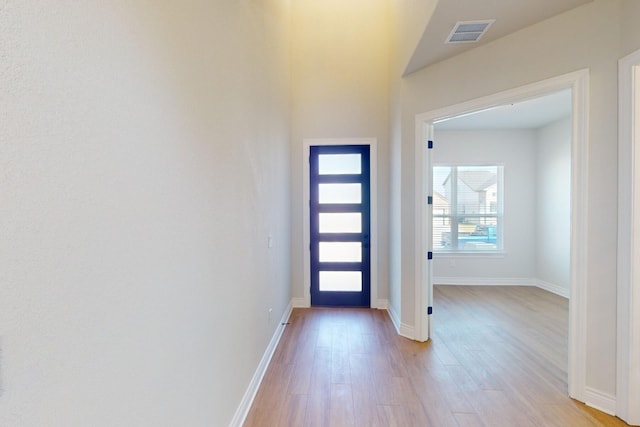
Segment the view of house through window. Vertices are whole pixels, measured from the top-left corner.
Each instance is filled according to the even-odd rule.
[[[433,166],[433,247],[435,251],[462,251],[466,252],[502,250],[502,170],[502,166]]]

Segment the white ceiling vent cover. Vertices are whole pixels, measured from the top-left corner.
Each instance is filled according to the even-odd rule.
[[[486,33],[495,20],[485,20],[481,21],[458,21],[444,43],[471,43],[478,42],[482,36]]]

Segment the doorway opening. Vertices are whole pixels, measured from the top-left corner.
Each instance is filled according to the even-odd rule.
[[[416,312],[418,339],[425,340],[432,336],[431,311],[423,310],[425,306],[433,307],[433,257],[424,255],[431,254],[433,246],[433,218],[432,205],[435,195],[430,193],[433,187],[431,170],[433,163],[431,146],[439,144],[434,138],[434,125],[452,118],[495,109],[500,106],[513,104],[570,89],[571,96],[570,199],[570,250],[569,261],[570,284],[568,292],[569,300],[568,367],[568,391],[570,396],[581,401],[586,401],[586,372],[585,365],[586,343],[586,295],[585,291],[586,265],[586,209],[587,179],[587,113],[588,69],[441,109],[418,115],[416,119],[416,198],[422,202],[416,204],[416,216],[421,235],[417,242],[416,263],[420,265],[416,270],[422,273],[416,291]],[[494,249],[495,256],[503,256],[495,243],[480,246]],[[437,306],[432,311],[437,314]],[[463,234],[469,230],[463,229]]]
[[[374,308],[386,308],[386,300],[378,300],[377,250],[378,246],[377,219],[377,140],[373,138],[308,138],[303,140],[303,199],[302,214],[304,254],[303,258],[304,280],[304,296],[297,306],[304,307],[315,305],[364,306]],[[349,189],[357,193],[357,183],[367,180],[361,173],[339,173],[334,169],[320,171],[319,156],[341,156],[362,155],[368,151],[368,231],[366,227],[366,220],[361,222],[367,197],[363,192],[367,186],[360,186],[360,199],[346,199]],[[329,226],[334,216],[340,214],[355,221],[350,226],[360,226],[360,232],[333,224],[336,228],[329,231],[319,228]],[[332,195],[325,191],[340,188],[348,192]],[[361,172],[367,167],[360,163]],[[366,283],[367,278],[369,285],[367,294]]]

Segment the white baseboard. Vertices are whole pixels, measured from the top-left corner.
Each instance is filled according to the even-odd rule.
[[[394,326],[398,334],[400,333],[400,317],[399,317],[397,312],[392,308],[394,307],[389,307],[387,310]]]
[[[301,297],[303,298],[296,297],[291,299],[291,304],[293,308],[309,308],[310,304],[307,298]]]
[[[462,285],[485,286],[536,286],[536,279],[530,278],[485,278],[463,277],[434,277],[433,283],[439,285]]]
[[[547,291],[563,297],[569,299],[570,295],[570,290],[559,285],[541,280],[537,278],[535,285],[539,288],[543,289]]]
[[[586,386],[584,395],[585,399],[585,404],[591,407],[608,414],[615,416],[617,403],[616,402],[616,397],[600,391],[587,387]]]
[[[387,310],[389,307],[389,301],[386,299],[378,299],[375,307],[371,307],[374,308],[383,310]]]
[[[397,331],[399,332],[400,325],[400,321],[398,315],[393,308],[394,307],[389,307],[387,310],[394,326]]]
[[[307,298],[295,297],[291,299],[291,304],[293,308],[309,308],[310,304]],[[377,309],[387,309],[389,305],[388,299],[379,299],[372,304],[372,308]]]
[[[489,285],[494,286],[535,286],[565,298],[569,298],[569,289],[563,287],[559,285],[541,280],[536,278],[485,278],[463,277],[434,277],[433,282],[438,285],[451,285],[474,286],[485,286]]]
[[[291,314],[293,306],[291,302],[286,309],[272,338],[264,354],[245,393],[241,402],[237,409],[231,422],[229,427],[242,427],[257,393],[257,392],[284,330],[285,326]]]
[[[393,308],[389,307],[387,310],[389,314],[393,324],[398,334],[404,337],[414,340],[415,338],[415,330],[414,326],[408,325],[401,322],[400,318]]]
[[[402,323],[400,325],[399,335],[412,340],[416,340],[416,337],[415,328],[413,325],[409,325]]]

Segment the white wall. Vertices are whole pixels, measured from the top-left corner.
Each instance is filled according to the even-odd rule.
[[[589,155],[588,171],[587,282],[579,284],[587,289],[587,387],[606,396],[615,396],[615,352],[602,350],[615,348],[616,312],[616,261],[617,149],[617,61],[621,54],[621,19],[623,1],[615,0],[596,0],[587,4],[488,44],[423,69],[392,85],[398,88],[401,117],[401,141],[391,141],[390,146],[400,151],[402,169],[392,171],[400,181],[402,190],[401,239],[400,249],[402,254],[401,293],[402,322],[413,325],[413,298],[415,282],[415,239],[410,232],[415,225],[414,204],[415,115],[518,87],[585,68],[590,69]]]
[[[394,67],[399,67],[398,72],[403,73],[422,37],[426,26],[433,14],[440,0],[406,0],[396,1],[395,9],[398,16],[394,19],[401,23],[396,30],[396,35],[398,38],[395,55],[396,55]]]
[[[566,118],[536,130],[536,174],[537,178],[536,195],[536,249],[535,264],[536,278],[543,282],[544,286],[564,295],[569,295],[570,285],[570,240],[571,178],[571,149],[572,127],[571,118]]]
[[[504,255],[482,254],[457,254],[435,253],[433,263],[435,284],[539,284],[549,290],[568,296],[570,285],[570,223],[571,179],[571,118],[566,118],[538,129],[454,131],[438,131],[436,126],[433,164],[504,164]]]
[[[304,289],[304,259],[310,253],[303,243],[303,202],[303,173],[303,139],[308,138],[343,138],[376,137],[378,144],[378,230],[371,230],[378,233],[378,265],[371,268],[377,268],[379,284],[378,297],[383,300],[388,298],[389,255],[388,248],[389,199],[388,102],[389,58],[389,10],[387,0],[360,0],[345,2],[341,0],[292,1],[292,141],[291,153],[292,187],[291,225],[292,229],[292,296],[302,300],[309,291]]]
[[[7,0],[0,7],[0,284],[0,315],[1,371],[0,426],[227,426],[290,299],[289,214],[288,1],[211,1],[155,2],[139,0],[100,2]],[[273,234],[274,248],[267,250],[267,234]],[[273,307],[275,320],[268,322],[267,308]]]
[[[623,57],[634,52],[640,48],[640,26],[637,25],[640,14],[640,3],[636,0],[622,0],[621,22],[622,42],[622,48],[620,57]]]
[[[529,281],[535,276],[535,194],[536,190],[535,171],[535,132],[531,130],[485,130],[463,131],[437,131],[437,125],[434,137],[435,143],[432,156],[434,164],[481,165],[496,164],[504,166],[504,255],[484,254],[453,254],[435,253],[433,263],[434,283],[461,284],[495,282],[518,284]]]

